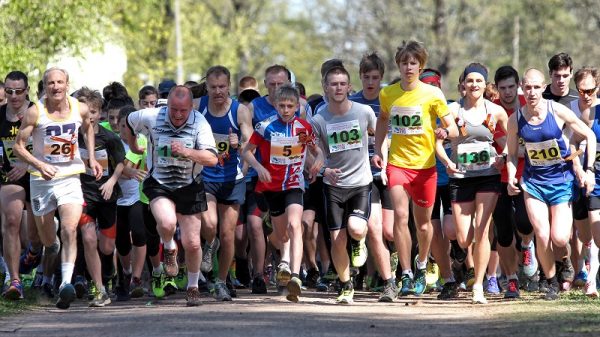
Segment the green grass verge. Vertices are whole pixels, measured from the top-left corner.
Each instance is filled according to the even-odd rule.
[[[29,310],[40,305],[39,300],[39,293],[34,290],[26,289],[25,291],[24,300],[11,301],[0,297],[0,316],[5,317],[6,315],[15,314],[24,311]]]

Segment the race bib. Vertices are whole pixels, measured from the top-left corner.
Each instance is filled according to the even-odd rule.
[[[302,160],[302,146],[299,142],[298,136],[292,137],[277,137],[271,137],[270,158],[270,163],[274,165],[288,165],[300,163]]]
[[[67,163],[73,160],[75,153],[78,150],[77,133],[64,133],[58,136],[50,135],[44,137],[44,159],[49,163]]]
[[[4,150],[6,153],[7,158],[11,166],[11,167],[15,165],[19,159],[17,156],[14,152],[14,148],[15,140],[3,140],[4,148]],[[27,141],[26,150],[30,153],[32,153],[33,146],[32,143],[31,138]],[[4,153],[3,151],[2,154]],[[2,160],[3,162],[3,157]]]
[[[224,153],[228,153],[230,148],[229,140],[229,136],[225,134],[221,134],[213,133],[213,135],[215,139],[217,149],[219,153],[219,154]]]
[[[475,142],[477,143],[459,144],[457,148],[458,158],[458,168],[465,171],[475,171],[484,170],[490,168],[492,161],[490,147],[488,143],[484,142]]]
[[[194,143],[192,139],[188,138],[180,138],[164,137],[160,137],[157,146],[157,165],[162,167],[171,166],[187,167],[191,162],[191,160],[173,155],[171,145],[173,141],[177,141],[182,143],[186,148],[193,148]]]
[[[326,128],[328,139],[329,152],[334,153],[352,149],[357,149],[362,147],[362,132],[358,120],[354,120],[350,121],[331,124],[327,124]]]
[[[596,154],[595,158],[594,167],[596,171],[596,172],[600,172],[600,143],[597,143],[596,148]]]
[[[391,126],[393,134],[402,135],[416,135],[424,133],[422,122],[422,111],[420,106],[410,107],[405,107],[393,106],[391,110]]]
[[[525,143],[525,146],[530,163],[533,166],[548,166],[557,164],[563,162],[563,160],[560,154],[560,149],[555,138],[547,141],[532,143]]]
[[[108,152],[104,149],[100,150],[94,152],[96,161],[102,166],[102,176],[109,176],[109,165]],[[87,149],[80,149],[80,154],[81,158],[86,164],[86,175],[95,176],[92,170],[89,166],[89,155]]]
[[[525,147],[525,143],[523,139],[524,138],[519,137],[518,140],[519,145],[518,148],[518,158],[524,158],[525,156],[526,151]]]

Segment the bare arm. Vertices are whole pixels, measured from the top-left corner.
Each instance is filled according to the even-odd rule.
[[[517,167],[518,163],[518,135],[517,114],[514,114],[509,117],[507,124],[507,143],[506,147],[507,153],[507,161],[508,183],[507,187],[509,195],[515,195],[521,192],[517,186],[518,182],[516,176]]]
[[[242,152],[242,156],[245,161],[257,171],[260,180],[266,182],[270,182],[271,178],[270,174],[266,168],[256,160],[254,153],[257,147],[257,146],[249,142],[248,142],[244,148]]]
[[[87,105],[83,103],[79,102],[79,108],[82,120],[82,124],[81,128],[88,152],[89,157],[88,164],[92,171],[92,172],[97,181],[102,177],[102,166],[96,161],[95,156],[95,137],[94,130],[90,122],[89,117],[89,110]]]
[[[21,122],[20,130],[17,134],[14,147],[15,154],[24,162],[30,165],[38,170],[46,180],[52,179],[57,172],[57,168],[42,161],[34,157],[26,148],[26,144],[34,129],[39,113],[36,106],[34,104],[25,112],[24,117]]]

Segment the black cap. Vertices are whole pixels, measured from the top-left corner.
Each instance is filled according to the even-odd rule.
[[[164,80],[159,84],[158,89],[158,91],[161,96],[164,94],[168,94],[172,88],[176,86],[177,85],[175,81],[171,80]]]

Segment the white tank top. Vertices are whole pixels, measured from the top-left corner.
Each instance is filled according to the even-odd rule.
[[[79,103],[75,98],[67,97],[70,111],[70,116],[63,119],[56,119],[49,115],[42,99],[36,103],[37,110],[39,115],[34,128],[32,136],[33,142],[33,156],[42,161],[58,168],[57,177],[79,174],[85,172],[85,166],[80,156],[78,140],[78,134],[82,121],[79,107]],[[41,176],[41,174],[37,169],[30,165],[28,171],[35,176]]]

